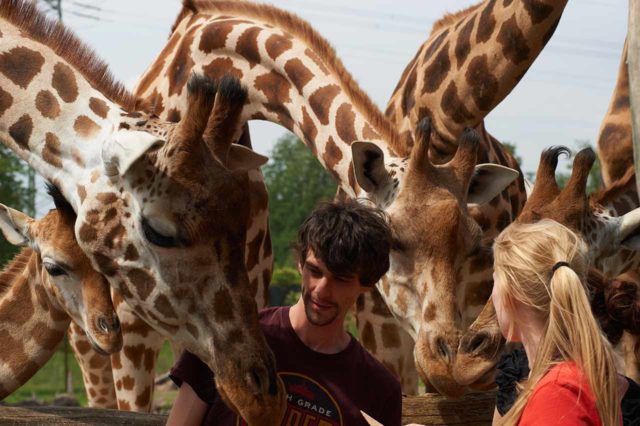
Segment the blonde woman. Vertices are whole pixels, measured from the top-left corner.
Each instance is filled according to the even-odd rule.
[[[492,296],[501,330],[507,340],[522,343],[527,356],[531,373],[516,401],[499,423],[507,425],[621,425],[620,400],[628,388],[628,382],[617,375],[611,346],[602,333],[593,315],[584,284],[587,271],[586,247],[577,235],[559,223],[549,220],[543,220],[534,224],[513,224],[499,235],[494,244],[494,286]]]

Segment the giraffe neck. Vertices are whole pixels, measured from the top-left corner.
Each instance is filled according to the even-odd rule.
[[[627,63],[627,41],[625,41],[619,68],[617,83],[606,114],[601,125],[597,144],[598,156],[601,161],[601,173],[605,187],[609,187],[617,180],[623,177],[627,170],[633,166],[633,158],[631,116],[629,93],[629,77]]]
[[[16,10],[0,8],[0,22],[2,26],[2,35],[0,39],[0,141],[29,163],[39,174],[59,187],[67,199],[76,207],[79,203],[76,189],[74,184],[85,171],[99,164],[90,164],[100,158],[102,144],[95,142],[105,140],[114,130],[120,120],[122,107],[95,89],[110,85],[111,93],[121,90],[111,83],[105,69],[92,65],[82,66],[83,61],[93,65],[96,61],[72,35],[67,34],[69,43],[66,49],[57,45],[63,36],[53,31],[44,36],[40,34],[29,16],[15,17]],[[24,10],[18,8],[17,13],[35,13],[23,4]],[[117,94],[120,98],[124,101],[125,94]],[[80,50],[69,51],[75,47]]]
[[[42,265],[37,255],[33,250],[26,248],[21,251],[5,269],[0,276],[0,317],[2,321],[0,325],[0,338],[3,343],[0,347],[0,399],[4,398],[23,384],[44,365],[53,354],[69,325],[71,319],[47,294],[42,278]]]
[[[158,59],[148,70],[138,86],[137,93],[156,105],[156,113],[166,113],[169,118],[177,118],[185,112],[178,106],[184,104],[186,78],[191,72],[202,73],[216,79],[227,73],[240,77],[249,90],[249,103],[242,112],[245,119],[263,119],[282,125],[303,140],[327,170],[333,174],[346,192],[353,196],[357,193],[356,183],[351,168],[351,143],[357,140],[366,140],[376,143],[389,153],[395,152],[398,137],[382,114],[355,84],[329,46],[307,23],[286,13],[267,6],[218,2],[211,2],[206,9],[195,13],[182,13],[168,44]]]
[[[388,105],[387,116],[396,115],[395,121],[401,124],[400,133],[412,132],[416,124],[425,116],[431,117],[433,125],[442,139],[453,145],[465,127],[474,127],[512,91],[549,40],[555,29],[568,0],[543,0],[535,2],[520,0],[487,0],[456,14],[449,15],[436,23],[430,36],[407,67]]]

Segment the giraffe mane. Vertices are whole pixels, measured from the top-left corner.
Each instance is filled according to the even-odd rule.
[[[76,36],[74,32],[55,19],[49,18],[32,3],[25,0],[6,0],[0,2],[0,16],[16,26],[34,40],[47,46],[70,64],[87,79],[92,86],[112,101],[129,111],[136,110],[139,106],[134,96],[119,82],[115,80],[106,63],[96,55],[94,51]]]
[[[442,17],[434,22],[430,35],[434,34],[440,30],[450,26],[456,23],[473,12],[480,7],[483,2],[470,6],[459,11],[451,13],[447,13]]]
[[[0,298],[4,296],[13,285],[17,276],[25,270],[30,259],[34,251],[29,247],[24,247],[7,263],[2,271],[0,271]]]
[[[594,193],[590,197],[590,202],[593,204],[607,205],[616,199],[622,194],[627,191],[629,185],[635,184],[635,171],[631,166],[623,176],[612,183],[609,187],[601,189]]]
[[[284,30],[296,36],[306,44],[325,61],[325,65],[342,83],[342,88],[350,98],[354,100],[354,105],[362,110],[371,122],[389,142],[390,149],[399,154],[405,151],[401,138],[389,120],[360,87],[338,57],[333,47],[305,20],[292,13],[282,10],[270,5],[241,1],[194,0],[183,0],[183,9],[179,15],[175,25],[187,16],[189,12],[236,14],[260,20]]]

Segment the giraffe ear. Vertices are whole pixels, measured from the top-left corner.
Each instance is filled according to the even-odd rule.
[[[263,165],[268,161],[268,157],[262,155],[244,146],[236,144],[232,144],[229,149],[224,167],[231,171],[247,171],[260,168]]]
[[[351,144],[352,158],[356,180],[359,186],[365,191],[369,193],[375,193],[391,180],[391,178],[386,168],[384,161],[384,153],[380,147],[372,142],[360,141],[356,141]]]
[[[622,247],[632,250],[640,250],[640,208],[636,208],[621,217],[620,228],[620,239]]]
[[[31,237],[29,229],[29,225],[34,221],[28,215],[8,207],[0,203],[0,229],[8,241],[12,244],[19,246],[26,246],[30,241]]]
[[[519,176],[519,172],[513,169],[504,166],[488,163],[476,165],[474,173],[470,181],[467,197],[467,204],[483,204],[493,199],[511,184]]]
[[[148,151],[152,148],[165,142],[163,140],[147,132],[139,131],[119,130],[112,135],[103,145],[102,152],[102,157],[105,173],[108,176],[112,179],[124,175],[134,163]]]

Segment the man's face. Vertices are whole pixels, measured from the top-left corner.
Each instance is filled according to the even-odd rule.
[[[349,276],[337,276],[330,272],[322,261],[315,256],[313,250],[308,249],[305,264],[299,266],[302,277],[302,296],[308,321],[315,326],[323,326],[331,324],[337,320],[342,321],[348,311],[355,302],[359,295],[370,289],[361,285],[357,274]]]

